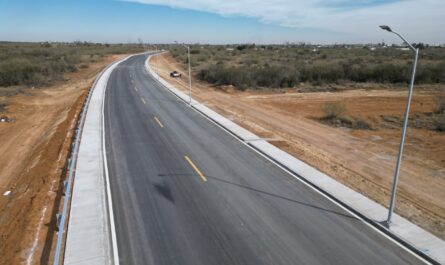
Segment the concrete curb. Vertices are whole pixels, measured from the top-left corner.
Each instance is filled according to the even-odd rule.
[[[64,259],[64,264],[119,264],[111,200],[105,162],[106,161],[103,138],[103,113],[105,93],[109,77],[118,64],[132,57],[128,57],[110,64],[99,76],[93,85],[92,91],[89,97],[85,119],[80,132],[81,136],[77,158],[71,204]]]
[[[394,214],[391,228],[389,229],[379,223],[386,220],[387,209],[374,201],[340,183],[323,173],[301,161],[264,140],[207,107],[192,99],[191,107],[232,134],[243,142],[274,162],[311,187],[350,212],[358,216],[377,231],[384,234],[395,242],[414,254],[414,253],[423,258],[427,261],[434,264],[445,264],[445,242],[423,229],[415,225],[399,215]],[[145,63],[146,70],[158,80],[162,85],[187,104],[190,100],[189,96],[179,90],[156,74],[151,68],[149,64],[150,56]],[[248,141],[252,139],[259,139],[255,141]]]

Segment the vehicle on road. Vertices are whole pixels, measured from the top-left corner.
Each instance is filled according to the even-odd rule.
[[[174,71],[170,73],[170,76],[173,77],[181,77],[181,73],[177,72],[178,71]]]

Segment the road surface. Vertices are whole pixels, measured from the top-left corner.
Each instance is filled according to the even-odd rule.
[[[241,264],[420,264],[419,260],[380,234],[333,203],[312,190],[255,152],[189,107],[161,86],[144,68],[145,54],[132,57],[119,65],[109,79],[105,103],[105,137],[119,254],[121,264],[179,264],[184,265]]]

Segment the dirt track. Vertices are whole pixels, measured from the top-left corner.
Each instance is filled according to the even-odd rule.
[[[55,241],[54,223],[61,196],[62,180],[66,173],[66,164],[77,119],[86,95],[99,71],[111,62],[123,56],[108,56],[99,63],[92,64],[87,68],[66,76],[67,80],[51,87],[39,89],[29,89],[24,93],[7,99],[8,105],[5,114],[14,121],[7,123],[0,123],[0,200],[0,264],[47,264]],[[9,196],[2,196],[6,190],[13,191]]]
[[[295,91],[289,91],[285,93],[248,92],[239,92],[229,88],[212,87],[205,83],[193,79],[193,95],[200,101],[239,124],[263,137],[272,138],[271,143],[290,153],[331,176],[344,184],[384,205],[388,204],[401,128],[378,127],[382,122],[382,115],[402,116],[406,99],[406,90],[384,90],[380,89],[352,90],[337,92],[299,93]],[[402,165],[396,208],[396,212],[445,240],[445,162],[445,134],[422,129],[414,129],[410,128],[408,132],[404,159]],[[320,106],[326,102],[341,102],[346,106],[348,115],[361,118],[376,126],[379,130],[352,130],[344,128],[334,128],[320,123],[315,119],[323,115]],[[151,65],[164,78],[181,89],[188,89],[186,71],[167,53],[151,61]],[[411,113],[432,112],[435,97],[445,95],[444,88],[429,89],[425,87],[414,94]],[[170,78],[169,73],[174,70],[180,70],[183,74],[182,78]]]

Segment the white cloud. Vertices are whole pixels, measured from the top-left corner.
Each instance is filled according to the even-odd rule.
[[[312,28],[342,33],[342,36],[349,36],[349,41],[366,41],[379,40],[383,36],[390,41],[399,42],[396,38],[383,34],[377,27],[381,24],[387,24],[407,35],[409,40],[433,43],[445,43],[445,0],[410,0],[390,1],[386,3],[382,0],[248,0],[128,0],[134,2],[167,6],[177,8],[208,12],[226,16],[244,16],[259,19],[261,22],[296,28]]]

